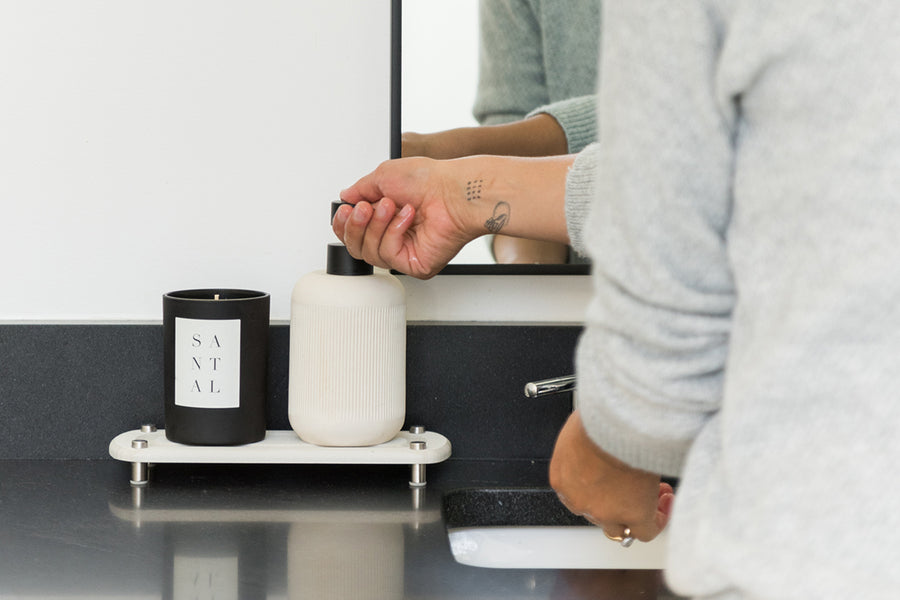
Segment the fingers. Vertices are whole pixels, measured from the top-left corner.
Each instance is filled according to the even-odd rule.
[[[633,537],[638,540],[646,542],[651,540],[658,536],[667,525],[672,512],[675,496],[669,484],[663,482],[659,483],[659,491],[655,511],[651,517],[636,520],[626,521],[615,526],[608,526],[603,529],[607,534],[619,537]]]
[[[378,256],[377,247],[380,241],[375,238],[383,234],[383,209],[380,211],[367,201],[361,201],[349,211],[343,207],[336,213],[333,227],[345,245],[349,253],[355,258],[364,260],[374,266],[386,268],[386,264]],[[374,219],[376,212],[381,212],[378,221]]]
[[[644,542],[649,542],[656,538],[663,530],[669,518],[666,518],[664,523],[656,519],[650,522],[641,522],[634,524],[627,524],[598,519],[592,512],[588,511],[574,514],[582,517],[589,522],[603,529],[605,535],[612,540],[620,542],[627,538],[632,538]]]
[[[379,252],[381,256],[395,268],[406,273],[417,270],[413,266],[417,261],[414,249],[406,241],[406,234],[412,225],[415,212],[411,205],[405,205],[398,213],[392,213],[392,218],[386,227],[382,236]]]
[[[621,543],[628,548],[634,539],[641,539],[641,541],[649,541],[656,537],[657,533],[645,539],[637,537],[635,533],[629,526],[622,524],[612,524],[599,519],[592,513],[590,509],[582,509],[574,507],[573,503],[563,494],[558,492],[557,496],[562,504],[572,512],[578,516],[597,526],[602,528],[606,537],[613,541]]]
[[[341,206],[335,214],[332,227],[335,233],[344,244],[351,255],[356,258],[362,259],[362,249],[365,233],[365,229],[374,212],[373,207],[367,202],[360,202],[354,207]]]
[[[408,204],[398,213],[394,202],[388,198],[384,198],[373,204],[366,201],[360,201],[354,206],[341,206],[336,213],[332,225],[333,231],[344,244],[351,255],[377,267],[386,268],[394,268],[404,272],[409,270],[408,258],[404,261],[404,236],[411,224],[415,211]]]
[[[660,492],[658,500],[656,516],[656,525],[660,532],[666,527],[671,517],[674,506],[675,495],[670,485],[666,483],[660,483]]]
[[[560,431],[550,464],[549,477],[551,485],[557,492],[562,503],[572,512],[603,528],[607,535],[620,538],[633,537],[642,541],[650,541],[660,533],[668,521],[671,511],[673,495],[671,486],[660,482],[657,475],[629,467],[594,444],[584,429],[576,410]]]
[[[353,210],[353,206],[349,205],[341,205],[334,214],[332,221],[332,229],[336,236],[346,245],[345,232],[346,224]]]
[[[384,198],[373,205],[373,211],[365,226],[360,250],[361,258],[370,264],[381,267],[388,268],[389,264],[385,257],[394,255],[388,251],[382,256],[382,246],[385,242],[385,234],[396,213],[396,206],[390,199]],[[362,218],[357,224],[351,217],[351,228],[356,227],[362,223]]]
[[[612,517],[608,520],[601,519],[589,509],[575,509],[583,512],[572,511],[594,524],[602,527],[606,536],[615,541],[621,542],[629,537],[646,542],[652,540],[664,530],[668,523],[673,509],[675,496],[670,485],[666,483],[660,483],[659,493],[656,512],[651,520],[631,520],[626,523],[613,523],[609,521],[620,517]],[[569,508],[567,500],[562,494],[558,494],[561,502]]]
[[[407,204],[398,213],[396,203],[389,198],[384,198],[374,205],[375,210],[366,228],[362,248],[362,257],[367,263],[388,268],[397,268],[406,272],[408,268],[408,252],[404,252],[406,241],[406,232],[412,223],[413,207]]]
[[[341,191],[339,195],[342,201],[352,204],[357,204],[362,201],[375,202],[381,199],[382,193],[377,183],[378,182],[374,171],[358,180],[355,184],[346,189]]]
[[[621,534],[611,534],[608,530],[604,528],[604,535],[612,541],[618,542],[624,547],[630,547],[636,539],[629,527],[623,527]]]
[[[385,178],[390,179],[390,173],[399,168],[396,161],[386,161],[381,164],[373,171],[359,179],[358,181],[348,188],[340,192],[340,199],[345,202],[352,204],[357,204],[363,201],[371,203],[377,202],[389,192],[381,188]]]

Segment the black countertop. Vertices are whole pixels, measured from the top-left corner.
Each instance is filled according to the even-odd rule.
[[[31,598],[167,598],[364,600],[371,599],[633,599],[671,598],[656,571],[524,570],[478,568],[456,564],[449,549],[441,508],[442,494],[457,488],[546,485],[546,462],[452,460],[428,468],[428,487],[416,491],[408,488],[409,470],[407,466],[216,466],[160,465],[152,468],[151,485],[142,489],[129,486],[129,465],[113,461],[0,460],[0,597]]]

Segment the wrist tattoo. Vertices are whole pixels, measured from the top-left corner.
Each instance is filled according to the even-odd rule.
[[[510,214],[510,205],[506,202],[501,201],[496,204],[494,208],[493,214],[484,224],[488,231],[493,234],[497,234],[508,222]]]
[[[471,180],[467,182],[466,189],[466,199],[469,203],[474,200],[480,200],[481,198],[483,183],[483,179],[479,179],[477,180]]]

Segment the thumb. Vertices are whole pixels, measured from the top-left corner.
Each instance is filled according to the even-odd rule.
[[[364,176],[358,180],[354,184],[340,192],[339,196],[342,201],[354,205],[361,201],[367,201],[371,203],[379,201],[383,196],[379,182],[380,177],[377,170]]]

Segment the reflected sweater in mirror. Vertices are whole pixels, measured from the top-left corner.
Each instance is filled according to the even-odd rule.
[[[596,139],[596,89],[600,20],[600,0],[481,0],[479,9],[480,27],[479,78],[473,114],[481,125],[494,125],[519,120],[536,113],[546,113],[555,117],[565,132],[570,152],[577,153]]]

